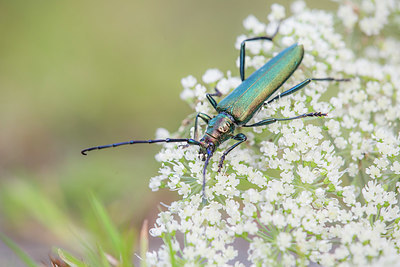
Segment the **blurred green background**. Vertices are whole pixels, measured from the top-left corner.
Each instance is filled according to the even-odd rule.
[[[169,203],[175,195],[166,190],[154,193],[148,188],[149,178],[157,174],[158,163],[153,159],[160,146],[140,146],[106,150],[92,153],[86,157],[80,156],[80,150],[86,147],[128,140],[154,138],[155,129],[162,127],[174,132],[190,111],[187,105],[179,99],[181,78],[191,74],[200,79],[206,69],[233,70],[237,76],[235,61],[239,53],[234,49],[235,37],[244,32],[241,21],[251,13],[265,22],[272,1],[213,0],[101,1],[45,1],[0,0],[0,222],[0,231],[6,234],[38,261],[46,259],[53,246],[60,246],[74,251],[81,240],[94,235],[101,239],[101,232],[88,233],[88,229],[94,229],[95,218],[91,212],[89,193],[93,192],[105,206],[114,221],[122,230],[132,228],[138,231],[145,217],[154,223],[160,201]],[[287,8],[290,1],[279,1]],[[313,7],[322,7],[327,1]]]

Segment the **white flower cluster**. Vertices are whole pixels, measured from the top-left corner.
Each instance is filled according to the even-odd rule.
[[[284,20],[285,12],[283,6],[273,5],[268,25],[251,16],[243,22],[248,34],[238,38],[237,46],[245,38],[274,32],[278,21],[282,20],[279,32],[273,42],[249,42],[246,61],[249,73],[288,46],[296,42],[304,44],[305,52],[302,64],[281,90],[286,90],[307,78],[352,78],[351,82],[314,82],[292,96],[283,98],[260,110],[253,118],[253,122],[272,117],[291,117],[307,112],[319,111],[328,113],[329,117],[276,123],[269,126],[241,129],[248,138],[247,142],[236,148],[227,156],[221,173],[217,173],[219,156],[232,144],[229,140],[219,148],[211,160],[207,173],[206,195],[209,202],[203,207],[201,196],[203,162],[198,156],[198,147],[183,148],[173,144],[166,144],[156,158],[162,163],[158,176],[152,178],[149,185],[153,191],[165,187],[178,192],[182,199],[172,203],[167,210],[160,213],[155,226],[149,233],[163,238],[165,244],[158,250],[147,253],[146,261],[151,266],[306,266],[313,262],[326,266],[397,266],[400,262],[400,75],[400,58],[392,58],[399,55],[400,42],[393,36],[369,39],[370,32],[377,34],[375,25],[368,26],[361,15],[343,19],[349,12],[344,5],[339,8],[338,17],[325,11],[308,9],[302,1],[292,4],[292,15]],[[200,84],[192,75],[182,80],[184,90],[181,97],[189,103],[195,111],[213,115],[215,111],[205,97],[206,92],[213,93],[216,86],[223,96],[240,84],[240,79],[228,73],[225,77],[221,71],[213,69],[205,73]],[[390,22],[389,13],[400,7],[395,1],[367,1],[363,0],[360,9],[367,14],[367,2],[373,5],[391,7],[388,13],[374,9],[378,15],[386,14],[383,25]],[[359,26],[368,45],[364,47],[345,31],[339,32],[359,22]],[[193,134],[193,124],[184,123],[178,134],[186,136],[190,127]],[[372,47],[378,47],[375,53],[371,53]],[[353,1],[352,10],[357,10]]]
[[[390,21],[400,23],[400,21],[394,21],[394,17],[400,15],[400,2],[397,0],[354,0],[350,1],[344,0],[332,0],[332,1],[341,3],[338,12],[338,17],[342,20],[345,27],[349,30],[353,30],[353,28],[357,22],[362,32],[369,36],[374,35],[378,35],[384,27]]]

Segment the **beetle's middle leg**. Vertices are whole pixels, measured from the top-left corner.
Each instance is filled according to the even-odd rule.
[[[233,145],[226,150],[227,151],[224,151],[222,156],[221,157],[220,161],[218,165],[218,172],[220,172],[223,165],[223,163],[225,159],[226,155],[239,145],[247,140],[247,138],[244,134],[240,133],[235,136],[232,137],[232,139],[239,141]]]
[[[334,81],[341,82],[348,81],[352,80],[348,78],[346,79],[338,79],[329,77],[327,78],[311,78],[307,79],[300,83],[287,90],[264,103],[264,105],[266,105],[272,102],[281,98],[282,97],[287,96],[296,92],[301,89],[307,85],[312,81]]]

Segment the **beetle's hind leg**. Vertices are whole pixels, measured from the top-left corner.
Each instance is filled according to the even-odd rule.
[[[326,113],[316,112],[310,112],[312,113],[308,113],[293,117],[287,118],[269,118],[258,122],[253,124],[247,125],[242,125],[242,127],[253,127],[264,126],[280,121],[286,121],[303,118],[308,117],[320,117],[327,116],[327,114]]]
[[[281,22],[282,21],[280,21],[277,27],[277,28],[272,36],[260,36],[246,39],[241,42],[240,53],[240,72],[241,80],[244,81],[245,79],[245,48],[246,42],[261,40],[265,40],[270,41],[272,42],[274,37],[278,34]]]
[[[335,82],[333,81],[340,82],[346,82],[352,80],[348,78],[340,79],[329,77],[325,78],[311,78],[307,79],[300,83],[285,91],[264,103],[264,105],[270,104],[270,103],[283,97],[286,96],[290,95],[296,92],[301,89],[307,85],[312,81],[330,81]]]

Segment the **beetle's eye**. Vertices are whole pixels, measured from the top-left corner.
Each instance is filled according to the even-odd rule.
[[[219,127],[218,130],[223,133],[226,133],[229,129],[229,125],[230,124],[226,123],[225,124]]]

